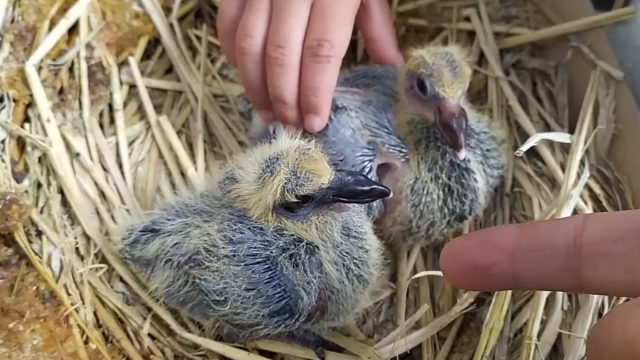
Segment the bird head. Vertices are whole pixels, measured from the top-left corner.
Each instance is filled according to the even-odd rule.
[[[228,172],[233,178],[229,194],[237,204],[257,219],[267,221],[282,219],[289,220],[303,220],[321,211],[333,208],[337,204],[365,204],[390,196],[391,192],[388,188],[355,171],[335,170],[330,166],[327,156],[314,141],[290,130],[277,135],[269,142],[256,146],[236,160]]]
[[[460,159],[464,159],[468,121],[466,112],[461,104],[471,80],[472,70],[469,64],[468,55],[465,49],[458,45],[434,46],[428,46],[412,49],[408,54],[401,78],[401,86],[400,93],[408,110],[412,113],[435,122],[437,127],[448,144],[456,153]]]

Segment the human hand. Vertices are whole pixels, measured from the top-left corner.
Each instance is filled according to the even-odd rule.
[[[640,210],[575,216],[558,220],[543,221],[497,227],[474,232],[455,239],[445,246],[440,261],[445,279],[460,288],[481,291],[493,291],[516,289],[560,291],[628,297],[640,297],[640,267],[638,259],[640,252]],[[619,359],[640,359],[640,344],[637,340],[637,335],[640,331],[640,298],[617,306],[596,323],[587,341],[587,360]]]
[[[342,61],[348,47],[355,22],[363,35],[366,48],[372,60],[381,64],[398,65],[402,63],[402,57],[398,49],[395,32],[386,0],[224,0],[220,3],[217,21],[218,36],[223,51],[229,63],[236,67],[247,97],[256,109],[263,121],[270,122],[276,119],[285,124],[298,126],[303,125],[308,132],[322,131],[328,120],[331,103]]]

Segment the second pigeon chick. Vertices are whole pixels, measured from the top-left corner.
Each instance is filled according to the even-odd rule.
[[[390,190],[360,173],[332,169],[324,152],[313,142],[281,131],[272,141],[251,149],[231,162],[219,183],[207,190],[180,198],[164,208],[156,211],[149,219],[135,223],[126,230],[122,240],[121,251],[125,260],[148,285],[152,294],[169,307],[196,321],[205,329],[221,336],[224,341],[237,342],[268,338],[295,342],[314,349],[319,357],[323,357],[319,334],[332,327],[341,325],[346,319],[359,311],[376,285],[382,265],[382,250],[363,205],[390,196]]]
[[[394,119],[399,137],[406,146],[409,167],[400,169],[393,175],[379,180],[394,191],[394,198],[384,201],[388,210],[377,222],[384,233],[385,239],[395,244],[418,244],[442,242],[467,221],[483,213],[502,181],[508,164],[508,130],[504,121],[489,118],[474,109],[465,96],[472,74],[466,50],[458,45],[418,47],[409,53],[397,86],[400,102]]]

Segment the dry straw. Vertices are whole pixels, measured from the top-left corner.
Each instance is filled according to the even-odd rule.
[[[195,1],[176,1],[166,14],[156,1],[93,0],[61,1],[44,4],[41,24],[26,22],[27,0],[0,1],[0,24],[4,24],[0,55],[0,81],[4,93],[0,117],[2,190],[22,194],[34,207],[29,220],[40,232],[17,226],[13,231],[17,244],[55,292],[72,321],[81,358],[88,359],[84,346],[96,348],[107,360],[125,355],[132,359],[316,359],[312,350],[276,341],[254,341],[247,344],[226,344],[199,336],[190,322],[175,317],[148,295],[145,288],[118,257],[112,241],[127,219],[159,206],[180,191],[204,188],[206,178],[219,172],[220,164],[247,145],[246,125],[239,119],[235,96],[242,90],[220,51],[207,4]],[[603,156],[611,138],[615,97],[613,82],[622,80],[623,73],[596,57],[575,33],[635,16],[633,8],[621,8],[607,14],[565,23],[538,0],[392,0],[391,6],[401,44],[460,42],[469,46],[477,69],[468,96],[493,118],[511,125],[513,160],[505,183],[484,217],[468,224],[463,231],[503,224],[569,216],[573,214],[626,209],[632,207],[624,184]],[[346,350],[341,353],[327,351],[327,359],[389,359],[409,353],[424,360],[467,359],[582,359],[587,332],[602,315],[627,299],[556,292],[505,291],[496,293],[465,292],[446,283],[438,271],[438,249],[414,248],[400,260],[408,265],[397,283],[382,287],[364,314],[326,337]],[[540,57],[538,42],[566,35],[574,49],[592,63],[593,69],[575,129],[569,128],[567,72],[566,63],[553,63]],[[22,25],[33,25],[34,46],[22,44],[14,31]],[[363,38],[357,35],[348,58],[361,62],[365,59]],[[396,300],[395,284],[405,292]]]

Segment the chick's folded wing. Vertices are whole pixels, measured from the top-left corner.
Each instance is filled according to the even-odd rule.
[[[317,256],[317,248],[299,237],[278,229],[270,230],[238,214],[233,221],[226,222],[223,242],[225,255],[223,260],[227,275],[224,280],[211,273],[199,271],[194,273],[198,285],[207,298],[224,298],[223,304],[211,304],[212,315],[216,315],[229,324],[240,329],[257,329],[263,327],[285,331],[291,331],[315,316],[316,305],[320,290],[322,267]],[[220,281],[227,282],[227,286],[219,286]]]

